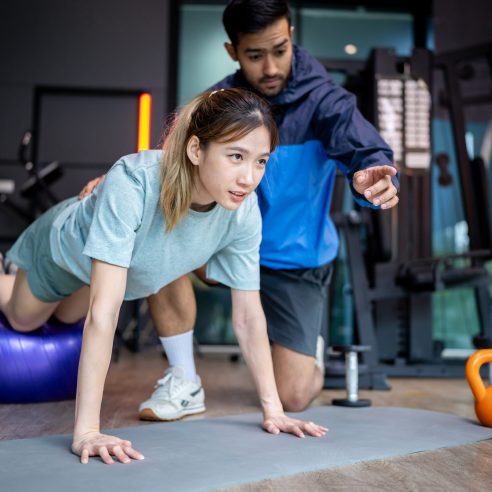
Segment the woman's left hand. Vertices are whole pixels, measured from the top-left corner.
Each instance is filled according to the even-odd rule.
[[[302,438],[307,434],[316,437],[323,437],[328,431],[328,429],[312,422],[308,422],[291,418],[282,413],[278,414],[270,415],[265,415],[263,424],[263,428],[268,432],[274,434],[278,434],[281,432],[290,433]]]

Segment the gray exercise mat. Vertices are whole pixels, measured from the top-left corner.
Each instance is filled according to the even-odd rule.
[[[301,439],[286,434],[272,435],[260,430],[260,414],[249,414],[219,418],[147,425],[109,431],[130,440],[146,457],[145,461],[108,466],[95,459],[83,467],[69,451],[71,436],[56,436],[0,442],[0,490],[9,492],[50,491],[86,492],[91,489],[139,492],[158,491],[203,491],[304,472],[338,467],[362,461],[381,459],[444,447],[450,447],[492,438],[492,429],[483,427],[468,420],[447,414],[413,409],[375,407],[358,409],[345,409],[337,407],[316,407],[295,415],[330,428],[330,432],[323,438],[308,437]]]

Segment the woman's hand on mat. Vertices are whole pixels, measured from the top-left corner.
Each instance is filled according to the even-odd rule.
[[[302,438],[307,434],[316,437],[323,437],[328,431],[328,429],[312,422],[308,422],[291,418],[282,413],[275,415],[265,415],[263,424],[263,428],[268,432],[274,434],[278,434],[281,432],[290,433]]]
[[[113,464],[114,460],[111,456],[115,456],[118,461],[125,464],[131,462],[131,459],[140,460],[144,459],[144,455],[133,449],[131,441],[121,439],[117,437],[103,434],[96,432],[90,432],[74,439],[72,446],[72,452],[80,456],[80,460],[82,464],[87,464],[90,456],[100,456],[103,462],[107,464]]]
[[[79,199],[82,199],[90,195],[99,184],[104,180],[105,176],[106,175],[102,175],[90,181],[83,187],[78,196]]]

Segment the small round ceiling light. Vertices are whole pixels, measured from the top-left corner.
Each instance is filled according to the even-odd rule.
[[[347,44],[346,46],[345,44],[344,51],[349,55],[355,55],[358,51],[357,47],[353,44]]]

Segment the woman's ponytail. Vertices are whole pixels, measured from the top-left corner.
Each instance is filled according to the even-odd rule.
[[[189,162],[186,149],[189,138],[190,119],[200,100],[200,96],[193,100],[179,113],[175,115],[173,123],[163,146],[164,152],[164,162],[161,171],[161,181],[160,202],[166,221],[166,230],[170,232],[188,210],[191,204],[191,198],[195,169]]]

